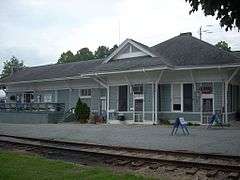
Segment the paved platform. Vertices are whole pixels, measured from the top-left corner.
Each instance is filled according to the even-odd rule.
[[[182,133],[180,128],[177,136],[170,136],[171,127],[167,127],[147,125],[91,125],[69,124],[40,124],[36,125],[32,124],[0,124],[0,133],[23,136],[44,138],[75,141],[82,142],[95,143],[107,145],[122,146],[168,150],[181,150],[195,152],[224,154],[240,156],[240,128],[229,128],[227,127],[223,129],[219,128],[206,129],[205,127],[190,127],[190,135],[185,137]]]

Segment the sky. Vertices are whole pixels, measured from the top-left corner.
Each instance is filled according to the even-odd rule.
[[[201,25],[204,29],[213,32],[209,34],[203,33],[203,40],[208,42],[214,44],[221,40],[227,41],[233,50],[240,50],[240,33],[236,29],[228,32],[221,28],[215,17],[205,17],[202,11],[189,15],[190,6],[183,0],[103,0],[12,0],[0,1],[0,71],[2,70],[3,62],[12,56],[16,56],[19,59],[24,61],[25,65],[32,66],[47,64],[56,63],[62,52],[69,50],[75,53],[78,50],[84,47],[88,47],[93,51],[100,45],[105,45],[110,47],[123,41],[127,38],[131,38],[147,45],[151,46],[178,35],[182,32],[192,32],[194,37],[199,37],[199,29]]]

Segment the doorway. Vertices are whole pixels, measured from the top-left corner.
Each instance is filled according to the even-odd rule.
[[[134,118],[134,122],[143,122],[143,105],[144,107],[143,99],[134,99],[134,114],[133,112],[134,117],[132,118]]]
[[[208,124],[208,122],[209,118],[213,115],[214,109],[214,101],[213,94],[209,94],[205,95],[203,93],[201,100],[201,123],[204,124]]]

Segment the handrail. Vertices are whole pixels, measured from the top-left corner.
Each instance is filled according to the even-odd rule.
[[[15,103],[0,103],[0,113],[1,111],[10,112],[47,112],[64,111],[65,109],[65,104],[63,103],[25,103],[17,102]]]

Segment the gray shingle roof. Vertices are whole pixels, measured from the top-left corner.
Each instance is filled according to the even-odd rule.
[[[27,67],[19,71],[15,72],[9,77],[2,80],[2,82],[12,82],[27,81],[38,80],[54,78],[60,78],[76,76],[87,73],[93,69],[98,65],[102,63],[102,60],[88,60],[90,61],[85,61],[69,63],[65,64],[56,64],[40,66],[32,67]]]
[[[140,57],[125,59],[109,61],[108,63],[102,63],[104,59],[84,61],[77,62],[65,64],[57,64],[33,67],[25,68],[23,70],[13,73],[13,75],[0,81],[0,83],[12,82],[27,81],[47,79],[68,77],[77,76],[83,74],[118,71],[131,70],[156,67],[172,67],[205,66],[213,65],[236,64],[240,64],[240,58],[233,54],[233,53],[221,50],[210,44],[189,35],[185,34],[186,35],[180,35],[152,47],[147,46],[135,41],[134,42],[149,50],[154,53],[158,57]]]
[[[111,61],[108,63],[103,63],[97,66],[96,67],[96,68],[92,71],[96,73],[105,72],[112,72],[116,71],[133,70],[146,68],[161,67],[165,67],[166,65],[163,60],[165,60],[159,57],[139,57],[135,58],[132,58],[115,60]]]
[[[230,64],[239,63],[240,61],[240,60],[227,51],[221,50],[210,44],[200,40],[196,38],[186,34],[187,35],[180,35],[161,43],[156,45],[151,48],[154,52],[164,57],[168,60],[167,62],[172,65],[175,66],[184,66],[217,65]]]

